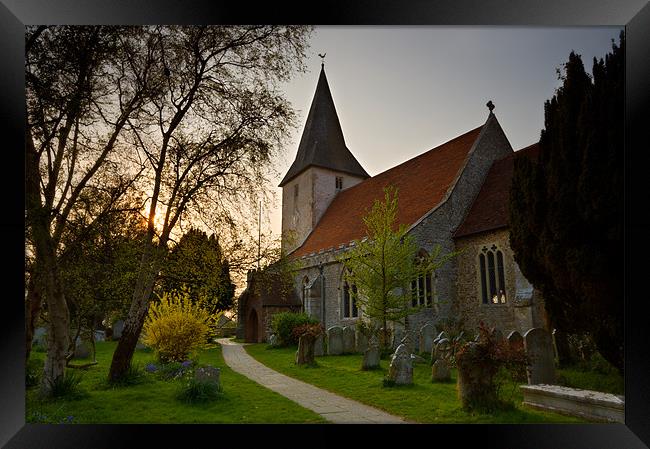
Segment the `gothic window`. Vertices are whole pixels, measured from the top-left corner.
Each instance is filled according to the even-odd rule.
[[[358,317],[357,296],[358,293],[356,285],[352,284],[351,287],[347,281],[344,281],[343,290],[343,318],[351,318]]]
[[[341,177],[336,177],[335,182],[336,190],[342,190],[343,184],[343,178]]]
[[[483,304],[504,304],[506,301],[506,290],[503,255],[502,251],[494,244],[489,247],[487,245],[481,248],[479,255],[479,269],[481,289],[481,298]]]
[[[435,289],[435,271],[433,270],[418,273],[416,278],[411,281],[412,307],[430,307],[435,303],[437,303],[437,299]],[[427,255],[422,250],[416,263],[421,263]]]
[[[295,213],[298,209],[298,199],[299,189],[299,185],[296,183],[294,186],[293,197],[293,201],[294,211]]]

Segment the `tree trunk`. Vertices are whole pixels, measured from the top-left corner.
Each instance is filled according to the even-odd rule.
[[[126,320],[125,321],[123,332],[113,356],[109,373],[109,381],[113,382],[119,380],[129,368],[144,322],[148,312],[149,302],[160,265],[159,258],[156,253],[156,248],[150,243],[145,249],[141,262],[139,277],[134,291],[133,300]]]
[[[25,305],[25,311],[26,347],[25,362],[27,363],[30,357],[35,326],[37,320],[41,309],[42,298],[38,284],[34,277],[34,272],[30,277]]]

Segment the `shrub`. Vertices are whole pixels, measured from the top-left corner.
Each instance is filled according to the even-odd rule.
[[[198,403],[212,401],[218,399],[222,393],[222,389],[220,384],[212,381],[201,381],[191,377],[186,383],[184,383],[178,394],[178,398],[182,401],[190,403]]]
[[[147,371],[152,372],[156,372],[161,379],[165,380],[176,379],[182,377],[188,373],[192,372],[193,365],[194,367],[196,363],[190,360],[187,360],[183,362],[172,362],[160,365],[157,368],[154,364],[152,368],[148,366]]]
[[[272,327],[273,331],[278,337],[278,344],[281,346],[297,345],[298,339],[293,333],[294,329],[305,324],[319,324],[318,320],[311,317],[305,313],[282,312],[274,315],[272,319]]]
[[[143,342],[154,349],[159,360],[163,363],[186,360],[191,352],[204,345],[212,331],[210,327],[215,319],[201,303],[193,303],[187,289],[179,291],[165,292],[159,302],[152,305],[143,327]]]
[[[525,377],[526,368],[529,363],[523,348],[519,347],[514,348],[509,345],[507,341],[494,339],[493,330],[480,323],[478,341],[465,343],[456,342],[455,359],[458,370],[458,391],[463,408],[467,410],[477,409],[483,411],[490,411],[512,405],[511,401],[504,401],[500,394],[501,386],[510,381],[518,381]]]
[[[78,398],[83,396],[83,392],[78,388],[83,376],[71,370],[66,370],[63,375],[50,384],[50,391],[49,396],[52,398],[60,398],[64,397],[70,399]]]
[[[30,359],[26,365],[25,374],[25,383],[27,388],[33,387],[38,385],[40,381],[43,369],[43,364],[41,361],[34,359]]]

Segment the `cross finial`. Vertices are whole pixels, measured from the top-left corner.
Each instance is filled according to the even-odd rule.
[[[486,105],[488,108],[490,112],[491,114],[492,112],[495,107],[492,101],[490,99]]]
[[[318,55],[321,59],[321,64],[323,68],[324,66],[324,59],[326,55],[326,53],[321,54],[319,53]]]

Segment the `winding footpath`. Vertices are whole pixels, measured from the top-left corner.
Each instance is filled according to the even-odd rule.
[[[399,424],[408,423],[404,419],[350,399],[342,397],[322,389],[279,373],[262,364],[246,353],[241,344],[222,337],[216,341],[222,346],[223,357],[226,363],[230,368],[263,386],[282,395],[304,407],[319,414],[332,423]]]

